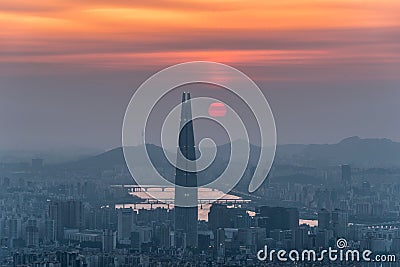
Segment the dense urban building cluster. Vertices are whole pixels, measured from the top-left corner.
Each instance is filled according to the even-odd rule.
[[[225,265],[250,266],[259,264],[255,254],[266,245],[272,249],[313,249],[318,250],[335,245],[337,238],[345,238],[351,248],[369,249],[375,252],[398,254],[400,250],[399,210],[400,198],[397,194],[400,184],[396,183],[371,185],[360,177],[363,171],[345,166],[319,172],[324,178],[337,182],[317,185],[289,181],[285,182],[273,179],[280,171],[275,169],[271,177],[251,201],[241,204],[215,203],[209,208],[207,220],[197,221],[197,244],[190,243],[184,235],[177,244],[174,209],[166,205],[155,208],[148,204],[135,209],[124,207],[124,203],[142,203],[128,188],[107,185],[95,180],[81,180],[76,177],[70,180],[51,180],[40,178],[46,176],[45,171],[36,170],[41,166],[18,172],[3,165],[3,172],[9,176],[1,176],[0,221],[1,266],[181,266],[186,263],[193,263],[199,266]],[[114,170],[106,174],[120,175],[119,170]],[[70,173],[72,178],[77,174]]]

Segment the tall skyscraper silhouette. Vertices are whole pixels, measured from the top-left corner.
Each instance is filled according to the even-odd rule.
[[[193,189],[184,189],[177,187],[175,189],[175,203],[185,203],[190,204],[190,207],[182,207],[175,205],[175,245],[178,247],[198,247],[198,230],[197,226],[198,216],[198,202],[197,179],[197,173],[183,170],[177,167],[175,177],[175,185],[189,187]],[[184,92],[182,96],[182,103],[179,140],[179,149],[181,152],[181,157],[179,153],[178,154],[177,162],[182,162],[184,156],[187,160],[195,160],[196,156],[193,125],[190,98],[190,93]]]

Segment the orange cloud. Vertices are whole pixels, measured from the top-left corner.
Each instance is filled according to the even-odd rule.
[[[190,60],[210,60],[231,63],[257,65],[309,64],[322,61],[351,60],[364,60],[386,62],[390,59],[397,62],[396,52],[398,41],[392,37],[393,30],[399,26],[400,3],[396,0],[293,0],[271,1],[255,0],[249,1],[227,0],[212,1],[208,0],[182,1],[151,0],[138,3],[126,0],[115,1],[95,0],[82,1],[72,0],[41,0],[30,2],[19,0],[3,0],[0,5],[1,42],[0,63],[28,64],[81,64],[93,67],[118,68],[139,68],[144,66],[169,64]],[[393,49],[381,51],[388,47]]]

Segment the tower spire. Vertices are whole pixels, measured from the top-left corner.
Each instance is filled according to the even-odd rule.
[[[176,168],[175,181],[175,203],[183,203],[190,204],[190,207],[180,207],[175,204],[175,243],[177,247],[198,247],[198,230],[197,226],[198,220],[198,210],[197,173],[186,171]],[[182,161],[181,155],[188,160],[196,160],[193,125],[190,98],[190,93],[184,92],[182,95],[182,103],[180,127],[181,130],[179,134],[179,149],[182,154],[178,154],[177,162]],[[186,188],[181,188],[176,186],[181,186]]]

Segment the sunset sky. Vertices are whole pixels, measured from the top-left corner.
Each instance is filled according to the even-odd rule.
[[[385,137],[400,141],[400,72],[400,0],[331,0],[231,1],[207,0],[191,1],[65,0],[40,0],[34,1],[2,0],[0,4],[0,148],[49,147],[67,145],[110,148],[120,145],[120,129],[125,108],[136,87],[149,76],[169,65],[194,60],[210,60],[229,64],[243,71],[256,81],[266,95],[275,114],[279,143],[331,143],[352,135],[367,137]]]

